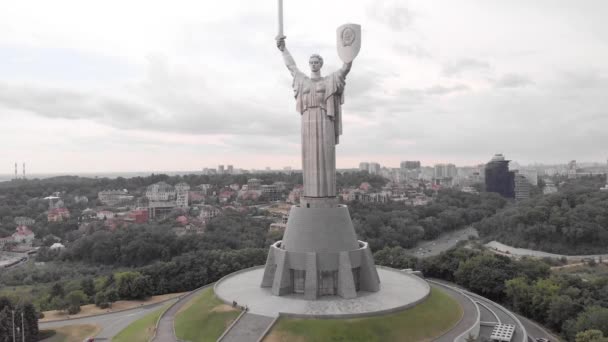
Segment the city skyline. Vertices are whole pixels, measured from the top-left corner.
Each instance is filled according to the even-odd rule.
[[[194,170],[229,163],[242,168],[300,168],[299,118],[291,98],[290,80],[275,45],[276,3],[190,3],[166,7],[145,2],[87,4],[71,0],[46,3],[23,2],[0,5],[0,54],[6,62],[0,65],[0,164],[7,167],[0,174],[11,174],[13,162],[26,162],[30,173],[135,172],[158,170]],[[363,25],[363,47],[348,81],[344,111],[344,138],[337,147],[337,168],[356,168],[360,161],[367,160],[397,167],[402,160],[420,160],[425,166],[445,162],[460,165],[484,164],[497,152],[523,164],[538,162],[548,164],[566,163],[570,159],[601,162],[606,160],[608,141],[605,91],[608,87],[607,45],[608,27],[601,18],[608,4],[599,1],[576,4],[565,2],[460,3],[377,1],[310,2],[285,4],[285,31],[287,43],[301,69],[305,70],[308,56],[316,51],[325,57],[325,75],[339,66],[333,35],[337,26],[349,20]],[[309,25],[298,17],[314,18],[315,25]]]

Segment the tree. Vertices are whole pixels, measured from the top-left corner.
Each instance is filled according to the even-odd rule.
[[[571,324],[569,324],[566,330],[566,334],[572,341],[578,332],[589,330],[600,330],[604,335],[608,335],[608,308],[605,308],[597,306],[592,306],[587,308],[577,316],[576,320]]]
[[[80,285],[82,290],[89,298],[93,298],[95,294],[95,286],[94,281],[92,278],[88,277],[83,279],[82,278]]]
[[[583,331],[576,334],[575,342],[608,342],[608,338],[603,336],[605,335],[599,330],[585,330],[587,331]]]
[[[50,294],[51,296],[51,298],[60,297],[58,298],[63,298],[65,294],[65,291],[61,283],[57,282],[52,286]]]
[[[68,313],[71,314],[75,314],[79,312],[80,312],[80,306],[86,302],[86,298],[87,298],[85,294],[82,290],[74,290],[67,294],[65,298],[68,305]]]
[[[36,310],[34,306],[30,303],[25,303],[21,308],[22,313],[23,311],[25,334],[25,341],[37,341],[39,332],[38,321],[38,315]]]
[[[457,283],[464,286],[477,293],[491,298],[498,299],[504,297],[505,282],[515,276],[515,268],[510,258],[489,254],[481,254],[461,263],[454,274]]]

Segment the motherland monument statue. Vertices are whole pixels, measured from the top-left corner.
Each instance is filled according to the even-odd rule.
[[[283,240],[273,244],[269,251],[261,287],[271,287],[273,295],[302,294],[308,299],[315,299],[321,296],[337,295],[347,299],[356,297],[358,291],[374,292],[379,290],[380,282],[371,251],[367,243],[357,239],[347,206],[339,204],[336,194],[336,146],[342,133],[342,105],[344,101],[345,79],[361,46],[361,26],[354,24],[345,24],[337,28],[337,43],[338,55],[344,63],[340,69],[326,76],[320,75],[324,59],[315,53],[309,58],[310,76],[299,70],[287,48],[283,31],[283,0],[278,0],[279,32],[276,38],[276,45],[281,52],[285,63],[292,76],[297,110],[301,118],[302,165],[304,189],[299,205],[295,205],[291,208]]]

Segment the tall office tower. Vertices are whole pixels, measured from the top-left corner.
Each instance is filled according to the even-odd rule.
[[[514,172],[510,171],[508,165],[510,161],[505,159],[502,154],[497,154],[486,164],[485,171],[485,177],[486,191],[499,193],[502,196],[508,198],[515,198],[515,193]]]

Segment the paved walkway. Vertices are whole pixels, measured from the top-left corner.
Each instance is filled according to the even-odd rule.
[[[174,330],[174,321],[177,314],[186,304],[202,291],[210,287],[212,284],[200,288],[185,295],[184,295],[171,307],[163,314],[159,322],[155,337],[152,341],[165,342],[174,342],[178,341],[175,335]]]
[[[223,338],[217,341],[226,342],[250,342],[257,341],[272,322],[273,322],[274,318],[266,316],[249,313],[247,313],[242,316]]]
[[[263,276],[264,268],[260,267],[233,274],[217,283],[215,290],[216,296],[229,303],[235,300],[238,304],[246,305],[251,313],[272,317],[277,317],[280,312],[307,315],[330,315],[335,316],[359,314],[369,314],[375,312],[400,308],[418,302],[427,296],[430,290],[429,285],[423,280],[414,275],[396,270],[385,268],[377,268],[380,279],[380,292],[370,292],[360,291],[357,298],[347,299],[336,296],[325,296],[313,301],[307,300],[301,295],[273,296],[269,288],[260,288],[260,282]]]

